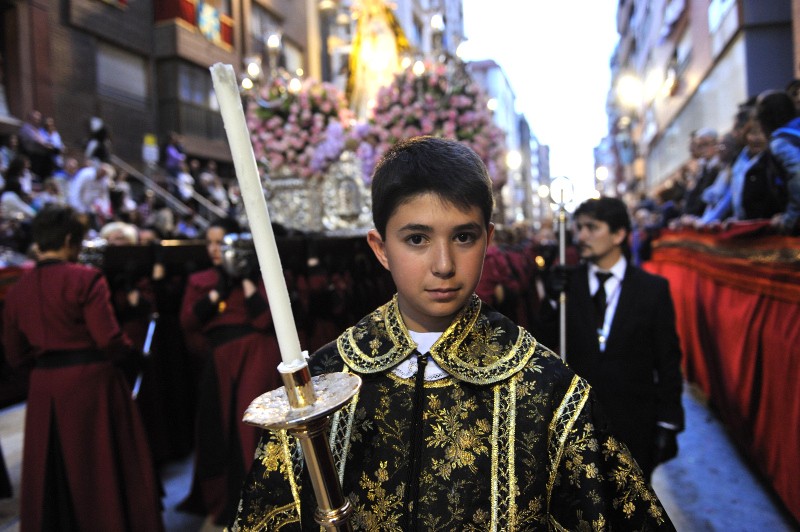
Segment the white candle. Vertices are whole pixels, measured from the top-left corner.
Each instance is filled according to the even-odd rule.
[[[237,176],[264,282],[283,363],[288,368],[306,364],[300,345],[278,251],[269,215],[245,118],[235,73],[231,65],[218,63],[210,67],[214,86],[225,128]]]

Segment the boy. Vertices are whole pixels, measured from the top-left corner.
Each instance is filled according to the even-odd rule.
[[[344,492],[355,509],[350,522],[356,530],[428,530],[641,529],[672,528],[666,514],[626,449],[595,423],[594,404],[587,384],[563,365],[559,358],[504,316],[483,305],[473,292],[480,278],[485,251],[493,233],[491,184],[485,166],[473,151],[457,142],[420,136],[393,146],[376,168],[372,186],[374,228],[367,239],[380,263],[391,272],[398,291],[394,298],[314,354],[310,362],[312,373],[347,371],[360,375],[364,382],[358,395],[332,418],[331,441]],[[259,446],[254,467],[245,486],[234,530],[319,529],[312,518],[316,506],[306,473],[297,476],[297,443],[278,432]]]

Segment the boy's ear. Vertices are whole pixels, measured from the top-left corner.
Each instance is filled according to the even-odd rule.
[[[495,226],[494,222],[490,222],[488,226],[487,237],[487,246],[491,244],[493,241]]]
[[[385,253],[385,243],[376,229],[370,229],[367,235],[367,240],[369,245],[379,262],[388,270],[389,270],[388,260]]]

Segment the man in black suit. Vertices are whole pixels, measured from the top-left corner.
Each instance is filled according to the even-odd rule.
[[[677,455],[677,433],[683,429],[684,417],[681,401],[682,379],[680,366],[681,352],[675,326],[674,309],[667,280],[634,267],[629,260],[628,239],[632,225],[625,205],[620,199],[604,197],[585,201],[574,213],[575,238],[582,265],[560,278],[567,292],[566,361],[570,367],[589,382],[596,392],[613,432],[627,445],[648,479],[656,465]],[[554,306],[544,304],[539,338],[546,341],[557,337],[558,323]]]

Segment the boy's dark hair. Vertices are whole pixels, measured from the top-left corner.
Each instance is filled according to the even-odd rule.
[[[390,148],[377,165],[372,179],[372,200],[373,222],[380,235],[384,238],[388,220],[398,207],[412,198],[425,193],[433,193],[443,200],[466,209],[476,206],[482,210],[486,228],[490,225],[494,203],[491,181],[485,165],[478,155],[469,147],[456,141],[428,136],[420,136],[401,141]]]
[[[791,97],[784,91],[768,90],[758,95],[756,107],[756,115],[763,128],[765,135],[769,138],[774,131],[798,116],[797,110]]]
[[[70,244],[74,246],[80,246],[87,229],[79,214],[71,207],[53,204],[48,204],[36,215],[32,222],[32,236],[40,252],[60,250],[64,244],[66,237],[70,235]]]
[[[609,197],[601,197],[599,198],[586,200],[576,208],[573,216],[576,218],[581,215],[587,216],[593,219],[607,223],[611,232],[615,232],[621,228],[625,229],[626,233],[626,237],[623,241],[623,249],[627,249],[627,237],[631,232],[631,222],[627,207],[623,201],[617,198]]]

